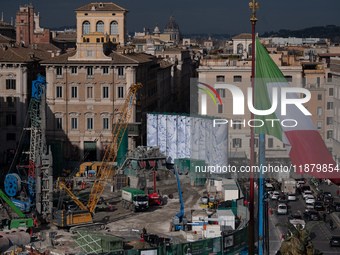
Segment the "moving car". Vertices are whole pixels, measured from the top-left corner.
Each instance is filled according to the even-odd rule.
[[[312,191],[308,190],[304,190],[306,191],[303,191],[302,196],[304,199],[308,196],[313,194]]]
[[[305,209],[305,212],[312,211],[314,211],[314,206],[312,205],[307,205]]]
[[[319,221],[321,220],[321,217],[319,213],[315,211],[307,211],[309,212],[304,212],[303,217],[304,215],[304,218],[308,220]]]
[[[331,247],[336,246],[340,246],[340,236],[332,236],[330,240],[330,245]]]
[[[324,197],[332,197],[332,194],[329,192],[323,192]]]
[[[314,204],[315,203],[315,199],[314,196],[309,196],[305,197],[305,200],[306,204]]]
[[[301,224],[303,228],[304,228],[306,224],[301,215],[297,214],[293,214],[295,215],[288,216],[290,217],[288,218],[290,223],[294,225],[296,228],[297,224]]]
[[[301,181],[297,181],[296,186],[297,188],[301,188],[301,185],[302,187],[305,183],[305,181],[299,180]]]
[[[287,204],[288,202],[288,201],[285,195],[280,195],[277,199],[278,202]]]
[[[314,205],[314,210],[317,211],[323,211],[325,209],[323,203],[321,202],[315,202]]]
[[[339,212],[340,210],[340,203],[338,202],[334,202],[332,206],[334,211]]]
[[[278,205],[277,210],[277,214],[284,215],[286,215],[288,211],[287,206],[287,205],[282,203]]]
[[[293,193],[288,193],[288,201],[296,201],[296,195]]]
[[[271,198],[273,200],[277,200],[280,195],[281,194],[277,191],[274,191]]]

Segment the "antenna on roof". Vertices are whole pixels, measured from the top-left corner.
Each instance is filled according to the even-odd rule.
[[[2,11],[1,18],[2,23],[4,21],[3,17],[3,13]]]
[[[11,17],[11,26],[13,26],[13,17]]]

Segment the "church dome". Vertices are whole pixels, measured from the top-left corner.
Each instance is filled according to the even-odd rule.
[[[155,34],[156,35],[161,33],[159,28],[157,24],[156,27],[154,29],[153,34]]]
[[[179,30],[179,26],[178,25],[175,21],[173,15],[172,16],[171,14],[170,19],[167,23],[165,27],[165,30],[169,29],[178,30]]]

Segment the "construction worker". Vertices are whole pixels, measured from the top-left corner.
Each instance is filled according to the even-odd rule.
[[[37,218],[33,215],[35,214],[32,214],[33,224],[34,227],[38,227],[39,226]]]

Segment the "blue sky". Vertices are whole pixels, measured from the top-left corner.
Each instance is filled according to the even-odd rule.
[[[251,24],[249,20],[251,13],[248,6],[249,0],[198,0],[194,1],[186,0],[173,0],[169,1],[151,0],[117,0],[113,2],[129,10],[127,24],[128,32],[142,31],[143,27],[152,29],[157,22],[162,31],[166,23],[169,19],[170,12],[172,11],[176,21],[179,25],[182,33],[222,33],[233,34],[247,32],[251,32]],[[262,33],[268,31],[277,31],[280,29],[299,29],[312,26],[322,26],[331,24],[336,25],[340,25],[340,20],[339,16],[340,4],[340,0],[286,0],[282,1],[264,0],[258,0],[260,5],[260,9],[257,14],[259,20],[257,23],[257,32]],[[0,0],[0,12],[4,12],[4,20],[10,24],[10,17],[14,17],[20,6],[31,2],[35,7],[36,12],[40,12],[41,18],[41,27],[46,28],[75,25],[75,16],[74,9],[91,2],[82,0],[32,0],[28,2],[21,0]]]

